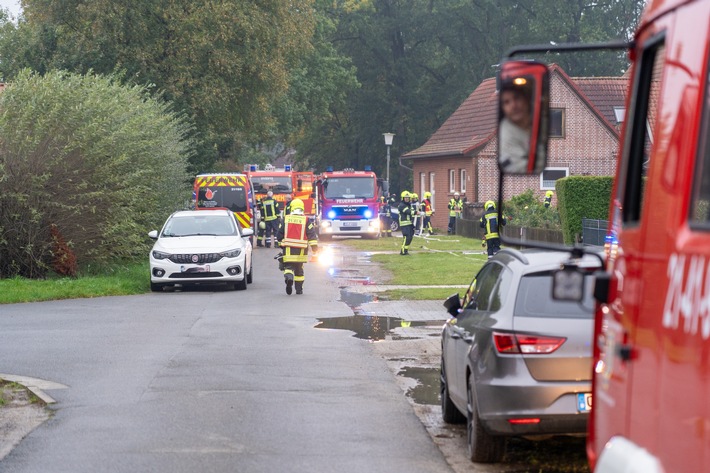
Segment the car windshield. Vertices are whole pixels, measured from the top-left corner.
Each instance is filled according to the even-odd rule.
[[[371,177],[340,177],[338,178],[328,178],[324,186],[325,192],[325,197],[330,199],[345,198],[371,198],[375,197],[375,180]]]
[[[164,237],[206,236],[231,236],[239,234],[233,220],[229,216],[203,215],[195,215],[191,216],[176,216],[171,218],[166,224],[161,235]]]
[[[199,187],[197,198],[197,208],[225,208],[235,212],[247,212],[247,200],[245,188],[240,186],[222,186],[208,187]]]
[[[287,176],[280,177],[276,176],[252,176],[252,183],[254,187],[254,192],[262,194],[271,191],[275,194],[289,194],[293,191],[291,183],[291,179]]]
[[[546,272],[529,274],[522,277],[517,293],[514,315],[521,317],[581,318],[593,318],[594,314],[593,283],[593,277],[590,273],[585,275],[584,299],[580,302],[559,301],[552,298],[552,272]]]

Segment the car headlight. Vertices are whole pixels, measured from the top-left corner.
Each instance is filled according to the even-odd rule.
[[[233,249],[220,253],[221,257],[232,258],[238,257],[241,253],[242,249]]]
[[[155,259],[160,260],[165,259],[169,259],[171,255],[168,253],[161,252],[156,250],[152,250],[152,255]]]

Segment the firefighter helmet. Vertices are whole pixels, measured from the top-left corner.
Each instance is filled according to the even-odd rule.
[[[408,191],[404,190],[401,194],[401,198],[402,200],[406,198],[411,198],[411,194]]]
[[[553,196],[554,194],[554,192],[550,190],[549,190],[546,192],[546,196],[549,197]]]
[[[496,207],[495,202],[491,200],[490,200],[485,203],[485,209],[488,210],[492,208],[495,209]]]
[[[458,192],[454,192],[454,197],[460,197],[460,193]]]
[[[417,193],[412,193],[411,196],[413,200],[418,201],[419,198]]]
[[[423,199],[427,199],[431,198],[432,194],[431,193],[427,191],[428,192],[425,192],[423,197],[425,198]]]
[[[302,200],[298,198],[292,200],[290,204],[291,212],[295,214],[302,214],[304,211],[304,204]]]

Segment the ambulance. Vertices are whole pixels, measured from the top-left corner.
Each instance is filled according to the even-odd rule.
[[[631,62],[628,93],[617,159],[617,168],[611,200],[603,271],[597,273],[593,290],[598,303],[592,342],[594,353],[592,407],[587,444],[588,459],[594,472],[665,473],[710,472],[710,67],[710,0],[650,0],[632,40],[597,45],[519,46],[509,52],[501,67],[500,81],[532,81],[535,105],[526,175],[537,175],[544,166],[549,112],[548,65],[529,58],[539,52],[561,53],[566,50],[625,49]],[[556,275],[555,296],[570,301],[580,296],[582,278],[574,261],[586,251],[583,245],[568,249],[571,258]],[[502,173],[500,181],[501,197],[505,181],[514,177]],[[536,243],[528,246],[563,249],[551,244]]]
[[[256,219],[254,195],[251,184],[247,175],[240,173],[217,173],[213,174],[198,174],[194,181],[193,193],[195,197],[195,208],[199,210],[220,209],[227,209],[233,211],[241,227],[254,229],[257,223]]]

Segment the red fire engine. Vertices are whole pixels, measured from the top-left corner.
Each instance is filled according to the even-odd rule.
[[[669,473],[710,472],[710,79],[710,0],[649,0],[632,42],[624,44],[631,60],[629,93],[621,138],[616,178],[611,201],[604,270],[597,274],[594,291],[598,303],[593,340],[593,408],[589,424],[588,457],[595,472]],[[527,174],[535,174],[545,166],[545,127],[549,95],[542,86],[535,96],[537,132],[531,134]],[[546,65],[530,61],[510,60],[501,65],[501,80],[522,76],[545,85]],[[508,56],[529,52],[621,48],[621,43],[602,45],[522,46],[510,52]],[[577,295],[574,260],[570,260],[556,279]],[[584,253],[583,246],[571,249],[573,257]]]
[[[272,191],[274,199],[280,203],[282,209],[288,196],[301,199],[304,203],[304,213],[309,216],[315,216],[317,212],[316,201],[314,197],[314,184],[315,178],[313,172],[295,171],[291,165],[286,165],[282,168],[277,168],[272,165],[266,165],[263,169],[259,169],[259,165],[251,164],[246,166],[245,172],[250,178],[255,194],[257,202],[266,196],[268,191]]]

